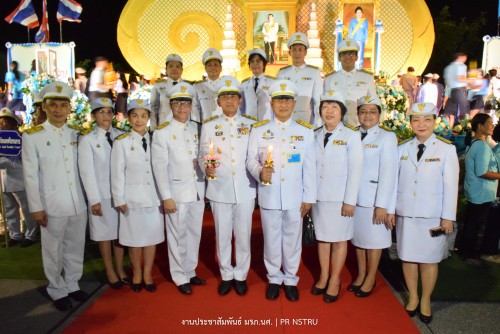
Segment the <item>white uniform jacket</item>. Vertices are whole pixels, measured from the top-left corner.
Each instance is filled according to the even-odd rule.
[[[118,137],[114,142],[111,154],[111,186],[113,202],[115,207],[126,204],[130,208],[147,208],[156,207],[160,205],[151,167],[151,143],[147,132],[144,137],[147,144],[147,151],[144,151],[142,144],[142,136],[132,130]]]
[[[92,131],[82,134],[79,139],[78,154],[78,161],[80,174],[89,205],[91,206],[101,202],[100,200],[111,199],[111,171],[110,167],[111,159],[111,145],[109,144],[104,130],[96,126]],[[109,131],[111,134],[111,140],[124,133],[121,130],[111,127]]]
[[[241,113],[255,117],[260,121],[266,119],[272,119],[274,116],[270,103],[270,94],[269,90],[276,79],[270,76],[262,74],[259,78],[258,86],[256,91],[254,90],[255,82],[255,76],[251,77],[242,81],[241,94],[243,102],[240,108]]]
[[[326,146],[324,148],[324,136],[326,132],[325,126],[315,131],[315,141],[317,176],[317,188],[318,190],[317,201],[324,201],[341,202],[351,205],[356,205],[357,198],[361,180],[363,163],[363,154],[360,136],[358,132],[347,127],[341,122],[336,127],[329,138]]]
[[[22,160],[21,156],[12,157],[4,156],[0,156],[0,170],[2,181],[2,191],[7,192],[11,192],[24,191],[25,189],[23,177],[23,171]]]
[[[398,146],[399,160],[399,173],[397,189],[396,214],[400,216],[424,218],[440,218],[454,221],[456,216],[458,189],[459,165],[455,146],[433,134],[425,143],[426,149],[417,163],[418,141],[416,137]]]
[[[360,188],[357,201],[357,205],[363,207],[377,207],[387,209],[394,208],[393,197],[393,193],[397,178],[398,159],[397,140],[396,135],[392,132],[385,130],[379,126],[375,126],[367,131],[366,137],[362,140],[363,154],[363,171]],[[394,214],[394,211],[388,213]]]
[[[290,119],[285,122],[281,122],[276,119],[271,121],[267,120],[254,124],[250,137],[247,159],[247,168],[258,183],[259,205],[265,209],[286,210],[299,208],[302,202],[311,203],[316,203],[316,156],[314,146],[314,133],[310,124]],[[260,183],[260,173],[266,161],[268,148],[271,144],[273,147],[271,155],[274,163],[274,173],[272,177],[272,184],[265,186]]]
[[[220,167],[216,169],[217,180],[207,180],[207,198],[216,202],[237,204],[251,200],[256,197],[256,182],[246,168],[246,162],[248,143],[252,126],[257,120],[237,114],[232,117],[227,117],[224,113],[221,117],[215,116],[211,119],[207,119],[203,125],[201,134],[199,162],[200,167],[205,171],[205,158],[209,153],[209,144],[213,144],[213,153],[220,158]]]
[[[194,82],[193,86],[196,92],[196,97],[193,98],[193,106],[191,115],[191,119],[199,123],[201,123],[206,119],[210,118],[214,115],[222,115],[222,109],[218,106],[217,101],[218,93],[217,88],[220,82],[224,78],[219,78],[214,81],[207,79],[199,81]]]
[[[65,125],[60,128],[55,127],[47,121],[23,134],[22,149],[23,168],[26,192],[28,196],[28,201],[31,212],[45,211],[49,216],[58,217],[74,216],[86,211],[86,206],[80,179],[77,161],[78,139],[79,131]]]
[[[177,203],[185,203],[198,201],[204,198],[205,188],[204,176],[197,163],[199,147],[199,124],[192,121],[182,123],[172,119],[170,123],[161,124],[153,134],[152,153],[153,170],[159,191],[161,200],[166,200],[171,198]]]
[[[296,67],[292,65],[287,66],[280,69],[277,75],[277,79],[289,80],[295,83],[298,90],[298,94],[296,97],[296,104],[293,117],[313,124],[315,129],[322,125],[322,121],[319,114],[320,97],[322,92],[323,85],[320,70],[316,67],[305,64],[299,67]]]

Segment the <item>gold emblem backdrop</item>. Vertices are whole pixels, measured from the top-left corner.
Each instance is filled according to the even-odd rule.
[[[119,47],[127,61],[138,73],[158,77],[161,70],[165,65],[166,56],[170,53],[177,53],[184,59],[184,78],[192,80],[201,79],[204,69],[201,63],[202,54],[209,46],[221,50],[228,0],[129,0],[123,10],[118,24],[117,35]],[[412,65],[419,74],[425,69],[431,54],[434,42],[434,28],[432,18],[424,0],[339,0],[316,0],[318,26],[323,53],[325,74],[333,70],[335,35],[335,21],[342,13],[344,3],[374,3],[376,8],[375,19],[382,19],[385,31],[381,36],[381,64],[380,69],[393,76],[400,70]],[[310,12],[310,1],[280,0],[269,1],[255,0],[247,1],[239,0],[231,3],[236,45],[243,72],[248,72],[246,61],[246,51],[252,47],[252,27],[246,27],[253,21],[253,10],[288,10],[293,17],[290,17],[290,34],[296,31],[307,32]]]

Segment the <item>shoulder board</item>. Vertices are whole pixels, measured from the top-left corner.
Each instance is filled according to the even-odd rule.
[[[367,74],[372,75],[373,75],[373,73],[365,69],[360,69],[362,70],[358,70],[360,71]]]
[[[348,123],[344,123],[344,126],[354,131],[358,131],[359,129],[359,127],[356,127]]]
[[[264,125],[270,122],[270,120],[268,119],[261,121],[254,124],[253,123],[253,128],[256,128]]]
[[[259,120],[255,117],[250,115],[244,114],[240,115],[248,119],[250,119],[257,122]]]
[[[379,126],[379,128],[383,129],[389,132],[393,132],[392,129],[391,129],[384,124],[380,123]]]
[[[265,77],[275,80],[276,80],[276,77],[274,76],[269,75],[265,75]]]
[[[316,69],[319,69],[319,67],[307,64],[307,68],[308,67]]]
[[[326,75],[325,74],[325,78],[337,72],[335,71],[333,71],[331,72]]]
[[[213,116],[204,120],[203,123],[204,124],[208,123],[209,122],[218,118],[220,116],[216,115],[214,116]]]
[[[125,130],[115,125],[111,126],[115,129],[122,131],[120,132],[125,132]]]
[[[157,130],[162,129],[169,125],[171,123],[167,122],[165,122],[156,127]]]
[[[82,128],[71,124],[67,124],[68,127],[75,130],[79,131],[83,129]]]
[[[313,130],[316,131],[320,130],[324,127],[322,125],[321,127],[319,127]]]
[[[191,85],[192,85],[196,82],[194,81],[188,80],[182,79],[182,81]]]
[[[124,133],[119,136],[114,139],[116,140],[120,140],[130,135],[130,132],[125,132],[127,133]]]
[[[196,80],[192,82],[193,85],[196,84],[202,83],[206,81],[206,79],[201,79],[203,80]]]
[[[286,66],[281,68],[280,71],[291,67],[293,65],[288,65]]]
[[[398,143],[398,146],[403,144],[413,139],[415,137],[411,137],[409,138],[404,140]]]
[[[94,130],[91,128],[87,129],[84,129],[80,131],[80,135],[84,135],[83,136],[88,134],[92,132]]]
[[[298,119],[297,118],[296,122],[301,125],[310,129],[314,128],[313,127],[313,125],[302,120]]]
[[[436,136],[438,140],[439,139],[441,141],[442,141],[448,144],[452,144],[453,143],[449,140],[445,138],[440,136]]]
[[[243,83],[251,79],[251,77],[249,77],[247,78],[240,82]]]
[[[32,128],[27,129],[26,132],[26,133],[31,134],[38,132],[44,129],[45,128],[41,125],[37,125],[39,126],[36,126]]]

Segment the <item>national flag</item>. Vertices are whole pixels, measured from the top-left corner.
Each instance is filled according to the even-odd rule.
[[[80,22],[79,17],[82,11],[82,6],[77,2],[73,0],[60,0],[58,7],[57,15],[57,19],[60,24],[64,20],[74,22]]]
[[[39,22],[38,17],[36,14],[31,0],[21,0],[21,1],[17,8],[8,16],[4,19],[9,23],[13,23],[14,22],[28,27],[32,29],[39,26]]]
[[[37,43],[41,43],[48,42],[50,41],[49,28],[48,22],[47,1],[48,0],[43,0],[43,1],[42,23],[38,31],[35,36],[35,39]]]

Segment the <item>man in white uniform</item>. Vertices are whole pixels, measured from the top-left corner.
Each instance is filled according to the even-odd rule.
[[[319,115],[320,96],[322,92],[322,82],[321,73],[318,68],[305,63],[305,58],[309,44],[307,37],[302,33],[296,31],[289,39],[287,44],[292,61],[292,65],[287,66],[280,69],[277,75],[278,80],[288,80],[293,82],[297,87],[297,95],[295,99],[295,106],[293,114],[293,119],[301,120],[314,125],[314,129],[322,126],[322,121]]]
[[[69,296],[78,301],[87,301],[88,295],[79,288],[78,282],[82,275],[87,217],[87,209],[81,185],[77,163],[77,138],[79,131],[67,125],[66,120],[71,110],[70,100],[73,95],[73,89],[64,83],[56,81],[44,87],[41,92],[43,109],[47,114],[48,121],[29,130],[23,135],[22,152],[24,178],[30,211],[34,219],[41,227],[42,256],[45,275],[49,282],[47,291],[58,310],[65,311],[73,308]]]
[[[179,291],[184,294],[191,294],[191,285],[204,285],[206,281],[196,276],[195,270],[198,262],[198,254],[201,235],[204,205],[205,184],[202,172],[198,166],[197,161],[199,146],[199,125],[189,119],[194,91],[193,87],[182,81],[167,92],[173,116],[171,121],[159,125],[153,135],[152,148],[152,164],[164,211],[167,215],[167,237],[169,261],[171,276]]]
[[[247,170],[245,165],[249,138],[252,125],[258,120],[250,116],[238,114],[238,107],[240,103],[240,83],[234,78],[227,75],[221,83],[218,93],[218,103],[224,113],[220,116],[214,116],[206,120],[202,128],[199,164],[208,177],[206,195],[210,202],[215,222],[217,254],[222,280],[218,289],[219,295],[227,295],[233,283],[237,295],[244,295],[247,291],[246,279],[250,265],[250,241],[252,221],[252,214],[255,206],[256,188],[256,182]],[[220,167],[216,168],[206,164],[206,158],[211,152],[220,158]],[[231,265],[232,255],[232,240],[233,234],[235,241],[236,266]]]
[[[269,90],[276,78],[265,74],[267,62],[263,49],[254,49],[249,51],[248,65],[253,74],[253,76],[242,81],[241,94],[242,103],[240,108],[241,114],[245,114],[256,118],[260,121],[266,119],[271,119],[273,114],[270,104],[270,100]]]
[[[357,101],[360,97],[368,95],[376,95],[374,79],[371,74],[355,68],[355,64],[358,58],[359,44],[355,41],[351,39],[344,39],[338,47],[339,57],[342,67],[341,71],[329,73],[325,78],[324,85],[324,94],[331,90],[341,92],[346,100],[347,113],[344,118],[344,122],[357,127],[359,124],[357,116]]]
[[[434,104],[432,105],[437,105],[438,97],[438,87],[433,82],[433,73],[429,73],[424,76],[425,79],[425,83],[420,87],[419,92],[417,98],[417,102],[421,103],[426,102]]]
[[[275,46],[278,36],[279,25],[274,19],[273,14],[268,14],[268,21],[263,24],[262,28],[262,32],[264,36],[265,50],[267,57],[272,65],[276,61],[275,50]]]
[[[271,103],[275,116],[273,120],[267,120],[254,124],[250,138],[247,159],[247,168],[258,183],[259,200],[264,238],[264,260],[269,281],[269,285],[266,292],[266,298],[272,300],[278,298],[280,286],[284,283],[286,296],[289,301],[297,301],[299,297],[297,286],[298,280],[297,273],[300,261],[302,246],[301,240],[302,232],[302,219],[316,200],[316,167],[314,143],[314,136],[312,125],[292,118],[297,92],[297,88],[294,83],[286,80],[277,80],[271,89]]]

